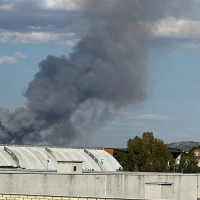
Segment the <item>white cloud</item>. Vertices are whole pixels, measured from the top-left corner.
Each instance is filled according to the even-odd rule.
[[[17,63],[17,59],[14,57],[10,57],[5,55],[1,57],[0,58],[0,65],[7,64],[16,64]]]
[[[71,46],[73,46],[78,41],[75,39],[73,39],[73,35],[74,37],[75,33],[61,33],[43,32],[33,32],[25,33],[15,32],[11,32],[3,30],[0,30],[0,43],[7,43],[26,44],[45,44],[50,43],[59,44],[63,44]]]
[[[196,20],[188,19],[179,19],[172,17],[168,17],[157,21],[157,22],[154,29],[154,37],[157,38],[163,38],[174,39],[172,40],[173,44],[173,48],[174,47],[190,50],[193,50],[200,49],[200,21]],[[149,22],[144,21],[146,22],[142,22],[147,26],[151,26],[153,25]]]
[[[25,59],[27,58],[27,56],[21,52],[16,52],[15,55],[15,57]]]
[[[200,21],[195,21],[183,19],[177,19],[172,17],[168,17],[168,18],[163,19],[158,22],[155,29],[155,36],[160,37],[164,37],[181,38],[200,39]]]
[[[39,0],[38,0],[38,4],[39,4],[41,8],[45,9],[60,10],[79,10],[79,8],[77,4],[78,3],[76,3],[72,0],[41,0],[43,1]]]
[[[64,44],[68,46],[75,46],[79,40],[78,39],[74,39],[72,40],[68,40],[61,42],[60,43],[60,44]]]
[[[0,65],[7,64],[16,64],[18,62],[18,58],[25,59],[27,58],[27,56],[21,52],[17,52],[13,55],[15,56],[9,56],[5,55],[0,57]]]
[[[154,114],[143,114],[145,115],[141,115],[137,118],[139,119],[146,120],[155,120],[166,121],[171,120],[171,118],[167,116],[163,116]]]
[[[75,0],[33,0],[29,2],[31,3],[30,4],[36,5],[40,8],[38,9],[47,10],[80,10],[80,9],[78,1],[80,0],[73,1]],[[12,1],[8,1],[2,2],[2,5],[0,5],[0,10],[5,11],[9,11],[13,10],[26,3],[26,0],[10,0]]]
[[[0,6],[0,11],[9,11],[13,10],[13,5],[11,4],[5,4]]]

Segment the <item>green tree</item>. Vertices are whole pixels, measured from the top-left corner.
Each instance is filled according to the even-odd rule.
[[[198,164],[198,162],[195,157],[194,152],[194,150],[192,149],[187,153],[184,152],[181,154],[180,163],[178,167],[178,171],[184,173],[199,173],[200,171],[200,169],[197,164]]]
[[[178,166],[178,172],[181,172],[182,173],[186,171],[186,156],[184,152],[181,154],[180,160],[180,164]]]
[[[119,152],[115,155],[114,154],[115,159],[120,163],[123,169],[121,170],[125,171],[129,171],[130,166],[129,157],[128,159],[128,154],[127,153]]]
[[[192,149],[193,150],[199,149],[200,147],[200,146],[193,146]]]
[[[162,172],[173,171],[174,163],[173,157],[172,156],[170,152],[168,152],[166,146],[163,141],[158,139],[154,137],[152,132],[144,132],[141,138],[137,136],[133,139],[129,139],[127,143],[127,147],[129,162],[129,167],[128,167],[130,171],[142,171],[147,172],[145,171],[154,172]]]

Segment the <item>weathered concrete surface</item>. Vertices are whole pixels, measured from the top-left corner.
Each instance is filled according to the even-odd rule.
[[[145,198],[150,198],[148,199],[152,198],[167,199],[171,199],[172,197],[172,183],[164,183],[156,182],[158,183],[153,183],[145,184]]]
[[[28,195],[4,195],[0,194],[0,199],[13,200],[53,200],[51,199],[58,200],[62,200],[60,199],[65,200],[143,200],[141,199],[124,199],[114,198],[116,199],[110,198],[97,198],[83,197],[85,198],[77,197],[73,197],[67,196],[69,197],[53,196],[44,196],[40,195],[42,196]],[[147,200],[164,200],[162,199],[144,199]]]
[[[15,171],[11,172],[5,172],[0,172],[0,194],[20,194],[39,195],[62,196],[99,197],[103,198],[107,197],[114,198],[145,198],[145,187],[146,183],[157,182],[166,182],[173,183],[172,188],[172,199],[187,200],[196,200],[200,193],[198,187],[200,184],[199,176],[196,174],[191,174],[187,175],[179,174],[153,173],[125,173],[121,172],[111,173],[94,173],[72,174],[62,174],[39,172],[36,173],[32,172],[19,172]]]

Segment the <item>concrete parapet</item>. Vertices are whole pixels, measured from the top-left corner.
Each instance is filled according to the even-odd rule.
[[[70,197],[70,200],[77,200],[77,198],[83,200],[87,200],[89,199],[84,197],[90,197],[90,200],[110,199],[108,200],[117,199],[141,199],[162,199],[197,200],[200,195],[200,180],[198,174],[188,174],[166,173],[146,173],[124,172],[88,173],[72,174],[48,172],[9,171],[0,171],[0,194],[17,195],[15,194],[25,195],[24,198],[20,196],[21,200],[27,198],[40,199],[38,198],[44,199],[49,197],[49,199],[61,199]],[[2,196],[2,200],[8,198],[13,199],[11,196]],[[71,199],[73,196],[75,199]]]
[[[45,196],[39,195],[41,196],[33,195],[14,195],[4,194],[0,194],[0,199],[3,200],[166,200],[164,199],[142,199],[144,198],[137,199],[139,198],[135,199],[136,198],[132,199],[126,199],[122,198],[124,199],[118,198],[99,198],[83,197],[66,197],[50,196]],[[174,198],[173,200],[175,200]]]

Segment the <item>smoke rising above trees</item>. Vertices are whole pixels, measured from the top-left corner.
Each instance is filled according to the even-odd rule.
[[[99,101],[118,109],[124,106],[146,99],[147,67],[145,63],[145,59],[148,53],[150,41],[154,33],[155,24],[161,19],[169,14],[179,15],[180,6],[188,7],[188,1],[178,1],[154,0],[150,1],[142,0],[86,0],[77,2],[87,22],[87,32],[74,47],[73,52],[67,57],[64,56],[58,57],[51,55],[39,63],[39,71],[34,78],[29,84],[27,89],[24,93],[27,103],[25,108],[18,108],[13,112],[3,108],[0,109],[0,139],[2,143],[16,143],[20,144],[25,142],[32,143],[43,141],[53,144],[68,144],[79,136],[76,127],[72,124],[71,120],[76,112],[83,105],[89,101]],[[48,134],[43,133],[48,130]]]

